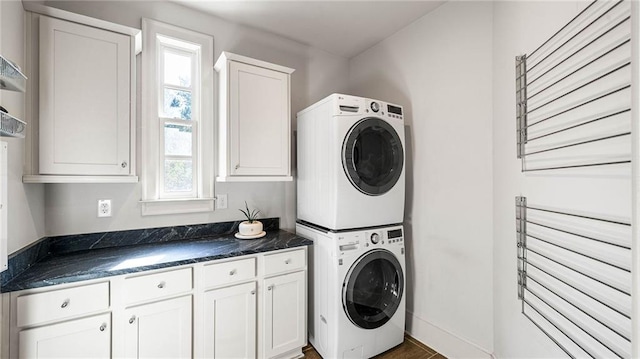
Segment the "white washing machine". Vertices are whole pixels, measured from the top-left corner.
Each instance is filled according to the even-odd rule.
[[[340,94],[333,94],[297,114],[297,216],[299,220],[333,230],[352,229],[384,225],[399,224],[403,222],[405,197],[404,148],[404,112],[401,106],[375,100]]]
[[[402,343],[404,339],[405,319],[405,262],[403,232],[403,226],[381,227],[351,231],[332,232],[319,228],[313,228],[306,224],[298,223],[296,227],[297,234],[313,240],[315,245],[310,248],[310,272],[308,325],[310,342],[321,356],[328,359],[369,358],[388,350]]]

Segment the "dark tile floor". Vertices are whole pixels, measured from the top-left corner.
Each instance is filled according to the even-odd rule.
[[[383,353],[375,357],[377,359],[447,359],[445,357],[426,345],[409,336],[405,336],[405,340],[402,344]],[[310,344],[303,348],[304,358],[307,359],[321,359],[321,357]],[[327,359],[335,359],[333,358],[324,358]]]

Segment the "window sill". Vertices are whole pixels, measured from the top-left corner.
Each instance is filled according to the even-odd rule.
[[[195,198],[191,199],[169,199],[147,200],[140,200],[141,206],[142,216],[147,216],[173,214],[208,212],[212,212],[214,209],[215,198]]]

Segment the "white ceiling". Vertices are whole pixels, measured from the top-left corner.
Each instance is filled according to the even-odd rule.
[[[256,0],[252,1],[231,0],[221,1],[191,0],[172,0],[185,6],[209,13],[232,22],[250,26],[263,30],[348,58],[355,56],[401,29],[440,5],[445,1],[428,0],[416,1],[314,1],[309,0],[287,1]]]

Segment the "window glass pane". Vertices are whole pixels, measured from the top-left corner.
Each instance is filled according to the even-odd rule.
[[[164,52],[164,78],[165,84],[177,85],[184,87],[191,87],[191,56],[185,56],[169,52]]]
[[[164,129],[165,153],[167,155],[177,155],[192,156],[192,126],[188,125],[165,124]]]
[[[165,192],[190,192],[193,188],[193,182],[192,159],[186,160],[165,160],[164,176],[165,180]]]
[[[163,105],[164,117],[171,118],[177,118],[187,120],[191,120],[191,91],[182,91],[166,88],[164,90],[164,103]]]

